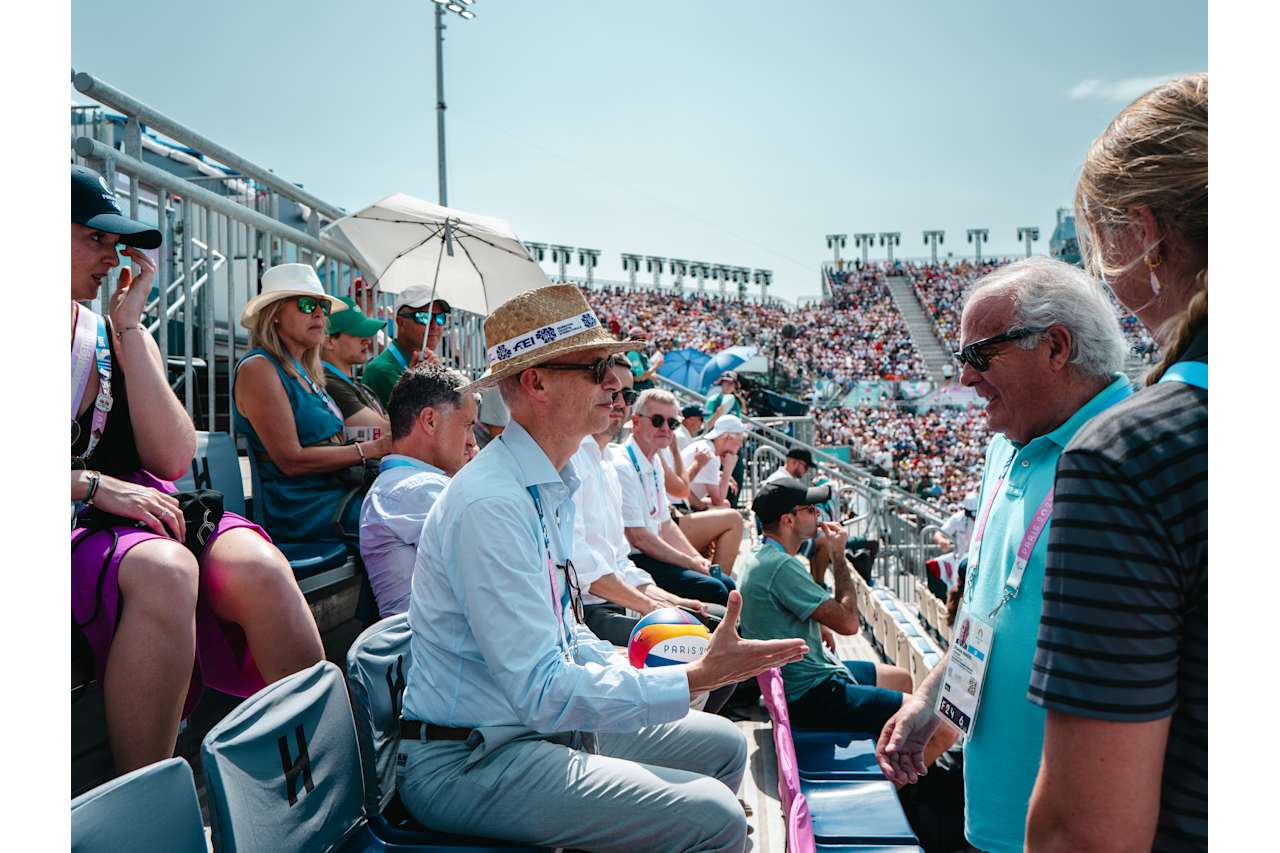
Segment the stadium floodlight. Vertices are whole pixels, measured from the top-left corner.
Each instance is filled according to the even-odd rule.
[[[555,244],[551,244],[552,261],[558,265],[559,273],[559,281],[566,281],[566,265],[571,262],[574,249],[570,246]]]
[[[982,258],[982,244],[989,241],[989,230],[986,228],[971,228],[967,230],[967,241],[975,244],[975,264],[981,264]]]
[[[1017,239],[1025,241],[1025,249],[1026,257],[1030,257],[1032,253],[1032,242],[1040,239],[1040,231],[1038,227],[1034,226],[1019,226],[1017,229]]]
[[[547,244],[527,241],[523,243],[531,258],[536,262],[542,262],[545,258],[545,252],[548,247]]]
[[[681,259],[673,258],[669,260],[669,268],[675,278],[673,285],[677,291],[682,291],[684,278],[689,266],[689,262]]]
[[[710,273],[709,265],[703,262],[696,262],[691,262],[690,271],[697,279],[698,285],[698,290],[701,294],[705,292],[705,279]]]
[[[593,270],[598,265],[598,261],[601,254],[599,250],[583,248],[578,248],[578,263],[585,268],[585,280],[588,288],[592,286],[593,282]]]
[[[469,8],[475,0],[433,0],[436,44],[437,120],[438,172],[439,202],[441,206],[448,206],[445,131],[445,109],[443,67],[444,19],[446,11],[456,14],[462,19],[471,20],[477,16]]]
[[[633,291],[636,287],[636,275],[639,270],[640,263],[642,256],[636,254],[622,253],[621,257],[623,269],[629,274],[629,286]]]
[[[937,247],[944,242],[944,231],[940,230],[927,230],[923,232],[924,243],[930,246],[931,250],[931,264],[937,265]]]
[[[887,260],[891,265],[893,262],[893,247],[900,244],[901,232],[881,232],[879,235],[880,244],[887,247]]]
[[[653,286],[655,290],[660,289],[660,276],[664,272],[667,259],[659,256],[645,256],[646,270],[652,273],[653,277]]]
[[[768,287],[770,286],[772,278],[772,271],[764,269],[755,269],[753,276],[754,282],[760,285],[761,291],[761,304],[768,304]]]
[[[876,235],[870,232],[862,232],[853,234],[855,247],[860,247],[862,250],[862,263],[865,267],[868,262],[868,258],[869,248],[873,245]]]
[[[841,268],[840,249],[845,247],[847,235],[843,234],[827,234],[826,237],[827,246],[834,251],[834,264],[837,269]]]

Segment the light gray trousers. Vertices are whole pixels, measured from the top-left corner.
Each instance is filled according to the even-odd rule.
[[[581,748],[584,738],[575,734],[543,736],[518,727],[494,727],[477,730],[468,741],[401,742],[397,775],[398,792],[410,813],[433,829],[540,845],[596,851],[644,851],[648,853],[684,853],[688,851],[743,851],[747,836],[746,820],[735,796],[745,771],[747,744],[739,728],[723,718],[692,710],[684,719],[630,733],[596,733],[594,753]]]

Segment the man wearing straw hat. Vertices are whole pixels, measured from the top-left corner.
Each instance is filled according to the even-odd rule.
[[[398,791],[411,814],[428,826],[456,833],[479,834],[548,847],[586,848],[595,851],[652,850],[742,851],[747,823],[734,794],[745,770],[746,744],[740,732],[726,720],[688,709],[695,695],[799,658],[806,649],[802,640],[743,641],[735,631],[741,598],[731,596],[725,620],[702,657],[686,665],[636,670],[585,628],[571,559],[577,477],[569,460],[584,437],[605,428],[619,382],[608,357],[636,346],[610,338],[575,285],[555,285],[522,293],[497,308],[484,323],[490,369],[469,389],[497,385],[511,413],[508,427],[451,481],[427,517],[416,558],[409,611],[413,658],[405,690],[398,762]]]

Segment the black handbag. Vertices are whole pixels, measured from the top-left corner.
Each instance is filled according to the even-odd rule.
[[[183,544],[199,558],[224,514],[224,498],[221,492],[210,489],[200,489],[190,492],[180,492],[173,495],[178,501],[186,526],[186,535]],[[146,528],[146,523],[111,514],[92,506],[78,517],[77,525],[91,530],[99,530],[117,527],[127,527]]]

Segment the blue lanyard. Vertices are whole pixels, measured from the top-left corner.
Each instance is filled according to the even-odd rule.
[[[400,459],[385,457],[379,462],[379,473],[398,468],[411,468],[419,470],[427,470],[427,469],[406,459]]]
[[[566,569],[566,579],[560,594],[560,606],[556,608],[555,595],[555,565],[550,546],[549,532],[538,491],[536,486],[528,486],[527,489],[534,502],[543,539],[552,594],[552,606],[556,613],[560,631],[562,649],[567,661],[572,658],[569,651],[570,643],[564,621],[564,609],[568,606],[570,599],[569,585]],[[560,544],[567,561],[568,550],[563,547],[563,540]],[[561,530],[557,527],[557,538],[562,540]]]
[[[326,360],[322,360],[322,365],[330,369],[331,372],[336,375],[342,380],[348,384],[355,386],[354,380],[336,366]]]
[[[1170,366],[1161,377],[1160,382],[1178,381],[1201,388],[1207,391],[1208,385],[1208,366],[1206,362],[1182,361]]]
[[[657,518],[661,504],[661,494],[656,472],[656,468],[651,463],[651,472],[655,494],[655,502],[653,508],[648,511],[652,518]],[[626,448],[635,470],[639,478],[643,489],[643,475],[639,466],[637,457],[632,446],[629,443]],[[649,504],[646,497],[646,505]]]
[[[401,354],[394,340],[388,344],[388,350],[404,371],[409,369],[409,365],[404,356]]]
[[[293,361],[299,376],[311,391],[325,403],[333,414],[341,421],[345,420],[339,408],[335,402],[324,389],[317,386],[310,376],[303,368],[298,359],[294,357]]]

